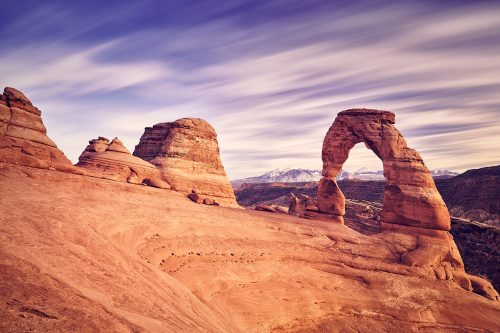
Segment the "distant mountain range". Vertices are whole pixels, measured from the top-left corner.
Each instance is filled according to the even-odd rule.
[[[255,177],[244,178],[231,181],[231,183],[234,189],[238,189],[243,183],[265,183],[282,182],[289,183],[306,182],[319,181],[321,177],[321,170],[309,169],[303,169],[299,168],[293,169],[288,168],[284,169],[276,169]],[[342,169],[337,178],[339,180],[350,179],[379,181],[385,181],[382,170],[370,170],[367,168],[361,168],[354,172],[349,172]],[[433,178],[440,179],[449,178],[457,175],[459,173],[444,169],[431,170]]]

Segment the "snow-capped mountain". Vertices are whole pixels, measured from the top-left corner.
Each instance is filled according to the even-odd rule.
[[[382,170],[371,170],[365,167],[362,167],[356,171],[348,174],[347,179],[367,180],[380,181],[385,181],[385,178]]]
[[[321,171],[312,169],[293,169],[288,168],[284,169],[276,169],[255,177],[244,178],[231,181],[233,188],[237,189],[244,183],[260,183],[283,182],[293,183],[294,182],[306,182],[319,181],[321,177]],[[382,170],[371,170],[365,167],[363,167],[354,172],[349,172],[342,169],[337,176],[337,180],[344,180],[346,179],[372,181],[386,181]],[[441,169],[431,171],[432,176],[437,179],[448,178],[458,175],[458,173],[449,170]]]
[[[348,171],[342,170],[341,170],[337,176],[337,180],[343,180],[349,178],[350,174]]]
[[[318,181],[321,177],[321,170],[299,169],[288,169],[276,169],[266,173],[256,178],[260,178],[264,182],[297,182]]]
[[[319,181],[321,177],[321,170],[307,169],[300,169],[302,168],[294,169],[287,168],[285,169],[276,169],[263,174],[263,175],[241,179],[231,181],[232,186],[236,189],[243,183],[259,183],[282,182],[304,182]],[[346,170],[341,170],[336,178],[339,180],[349,178],[349,174]]]
[[[432,177],[435,179],[445,179],[457,176],[460,173],[444,169],[436,169],[431,171]]]
[[[263,175],[230,181],[234,188],[238,188],[241,184],[246,183],[259,183],[282,182],[303,182],[318,181],[321,177],[321,170],[303,169],[293,169],[287,168],[285,169],[276,169],[263,174]]]

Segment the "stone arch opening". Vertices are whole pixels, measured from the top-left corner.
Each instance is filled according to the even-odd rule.
[[[383,174],[383,164],[380,158],[379,158],[369,149],[362,143],[357,143],[349,152],[349,156],[343,165],[342,169],[349,172],[349,176],[348,179],[354,179],[372,181],[385,181],[385,178]]]
[[[322,156],[323,163],[322,178],[319,183],[317,197],[317,204],[320,212],[338,216],[337,221],[343,224],[343,217],[345,213],[345,197],[338,186],[336,178],[347,159],[350,151],[356,144],[362,143],[369,149],[382,161],[384,177],[386,181],[380,225],[382,230],[396,230],[406,232],[422,234],[434,234],[438,231],[448,231],[450,227],[450,217],[445,204],[437,190],[431,175],[418,152],[408,147],[405,140],[401,134],[395,127],[395,116],[393,112],[369,109],[351,109],[339,113],[326,135],[323,143]]]

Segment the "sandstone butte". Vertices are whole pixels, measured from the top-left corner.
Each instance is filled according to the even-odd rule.
[[[466,274],[443,215],[443,209],[431,183],[425,183],[425,168],[417,154],[407,150],[410,157],[400,160],[391,157],[385,137],[380,144],[389,167],[403,167],[393,182],[398,187],[414,169],[422,173],[422,184],[404,185],[401,199],[396,195],[394,204],[403,209],[399,211],[386,199],[383,208],[391,214],[381,216],[391,225],[374,235],[363,235],[342,224],[342,207],[331,207],[343,202],[336,197],[330,202],[308,202],[309,212],[329,217],[306,219],[284,214],[193,204],[184,193],[92,176],[67,162],[60,151],[44,139],[45,129],[34,135],[9,136],[10,108],[17,108],[8,94],[3,94],[2,116],[4,120],[0,169],[0,295],[0,332],[43,331],[48,332],[396,332],[500,332],[498,295],[485,280]],[[389,114],[357,111],[354,115],[340,114],[347,129],[353,116],[360,121],[360,126],[374,126],[372,140],[378,140],[378,123],[397,137],[398,147],[406,146],[393,127],[394,118]],[[336,153],[327,148],[322,155],[325,161],[324,176],[329,181],[341,159],[331,159]],[[426,204],[415,203],[418,212],[408,210],[407,205],[415,187],[424,189],[420,197]],[[333,184],[328,186],[322,201],[330,195],[340,195]],[[346,131],[347,136],[368,140],[355,131]],[[21,151],[34,145],[32,154]],[[20,127],[29,129],[28,124],[18,122]],[[417,218],[422,219],[421,225],[416,225]]]
[[[197,198],[192,200],[208,198],[223,206],[238,207],[233,189],[230,184],[220,158],[217,135],[213,127],[204,120],[196,118],[184,118],[172,122],[160,123],[146,129],[134,151],[134,155],[155,165],[161,172],[163,177],[174,189],[188,194],[194,192]]]

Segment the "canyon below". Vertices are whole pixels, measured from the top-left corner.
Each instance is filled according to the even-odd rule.
[[[234,191],[228,179],[219,154],[216,130],[206,121],[198,118],[184,118],[147,127],[131,154],[120,139],[92,138],[74,165],[48,136],[39,111],[23,93],[13,88],[6,88],[0,98],[0,295],[0,332],[450,332],[500,332],[500,307],[498,291],[498,167],[472,170],[454,177],[434,181],[420,154],[408,146],[401,133],[395,128],[395,113],[370,109],[355,109],[339,112],[325,138],[322,154],[323,168],[319,182],[242,184]],[[386,182],[346,180],[336,181],[351,148],[361,141],[383,160]]]

